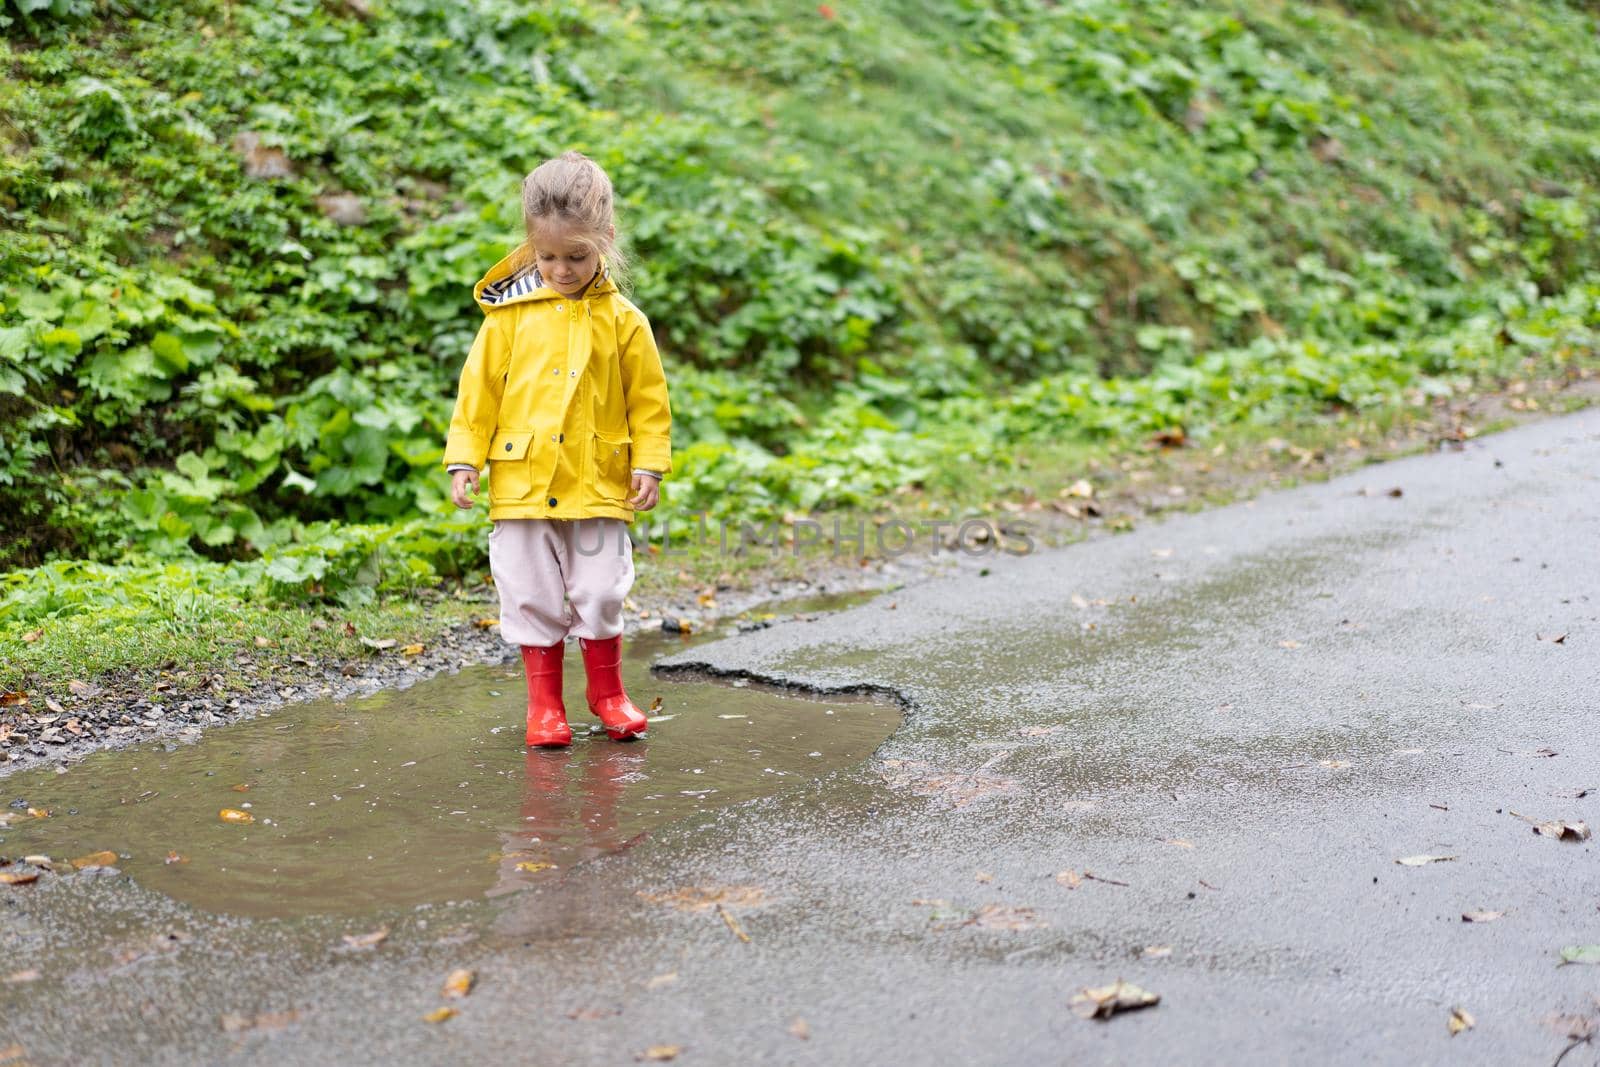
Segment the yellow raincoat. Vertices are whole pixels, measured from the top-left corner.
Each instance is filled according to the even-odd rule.
[[[662,365],[647,318],[617,290],[602,262],[599,276],[580,297],[569,298],[544,285],[535,271],[513,273],[508,254],[475,285],[474,296],[487,315],[465,361],[444,455],[443,464],[489,465],[490,519],[612,517],[632,522],[631,478],[634,467],[667,473],[670,469],[670,407]]]

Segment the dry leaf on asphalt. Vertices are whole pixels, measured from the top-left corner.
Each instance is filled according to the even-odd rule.
[[[664,893],[648,893],[640,890],[637,895],[648,902],[669,906],[678,910],[694,912],[710,910],[720,906],[735,907],[756,907],[767,903],[766,891],[760,887],[747,885],[727,886],[689,886]]]
[[[1066,870],[1059,872],[1055,877],[1055,881],[1069,889],[1076,890],[1081,884],[1082,880],[1078,874],[1072,870]]]
[[[442,996],[449,998],[464,998],[471,993],[475,985],[476,976],[474,971],[467,969],[456,969],[449,974],[441,992]]]
[[[373,931],[362,934],[347,934],[342,936],[343,943],[350,949],[361,950],[375,947],[388,938],[390,932],[389,927],[384,926]]]
[[[650,1047],[643,1052],[635,1055],[635,1061],[665,1062],[675,1059],[681,1052],[683,1047],[676,1045],[658,1045]]]
[[[444,1006],[427,1013],[422,1017],[423,1021],[434,1024],[441,1023],[450,1019],[456,1016],[459,1012],[454,1007]]]
[[[1584,841],[1590,839],[1591,831],[1584,822],[1551,821],[1535,824],[1533,828],[1536,834],[1560,840]]]
[[[1071,999],[1071,1007],[1074,1013],[1085,1019],[1108,1018],[1119,1012],[1135,1010],[1153,1006],[1159,1002],[1160,996],[1119,979],[1111,985],[1095,988],[1085,988]]]
[[[298,1020],[300,1013],[297,1009],[278,1012],[271,1012],[248,1015],[237,1013],[224,1013],[220,1018],[220,1025],[224,1032],[233,1033],[248,1031],[274,1031],[283,1029]]]
[[[1574,964],[1600,964],[1600,945],[1586,945],[1584,946],[1569,946],[1561,949],[1561,965]]]
[[[1416,855],[1396,859],[1394,863],[1405,866],[1418,867],[1433,863],[1453,861],[1458,857],[1443,855]]]
[[[240,824],[246,824],[255,822],[253,814],[239,809],[225,808],[219,812],[219,818],[225,822]]]
[[[1165,958],[1170,957],[1173,951],[1171,946],[1167,945],[1152,945],[1146,947],[1143,951],[1143,956],[1148,959]]]
[[[1477,910],[1462,913],[1462,921],[1469,923],[1485,923],[1494,921],[1504,916],[1505,911],[1498,911]]]
[[[117,853],[108,850],[92,853],[69,861],[73,867],[80,870],[93,866],[115,866],[119,858]]]
[[[646,982],[646,989],[654,990],[677,982],[678,978],[677,972],[670,972],[654,976]]]
[[[791,1022],[787,1032],[792,1036],[800,1040],[808,1040],[810,1036],[810,1028],[808,1023],[803,1018],[797,1017]]]
[[[1033,908],[990,904],[981,906],[963,922],[952,925],[956,927],[973,927],[984,929],[1019,931],[1047,927],[1048,923],[1038,918]]]
[[[577,1021],[595,1021],[616,1016],[621,1014],[621,1009],[616,1007],[604,1008],[585,1007],[569,1010],[566,1014],[567,1018]]]
[[[1447,1025],[1450,1035],[1454,1036],[1475,1026],[1475,1020],[1473,1016],[1462,1008],[1452,1008]]]

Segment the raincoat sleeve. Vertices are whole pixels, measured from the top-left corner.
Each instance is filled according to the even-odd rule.
[[[670,408],[663,367],[648,321],[639,315],[622,345],[621,370],[632,451],[632,466],[665,473],[671,471]]]
[[[480,470],[486,460],[489,445],[497,427],[500,405],[510,361],[510,348],[500,316],[489,314],[485,319],[471,347],[460,376],[457,399],[449,427],[443,462],[447,468],[453,464],[465,464]]]

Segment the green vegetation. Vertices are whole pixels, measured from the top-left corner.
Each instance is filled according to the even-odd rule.
[[[1593,6],[1542,0],[1207,4],[1174,0],[982,0],[716,4],[692,0],[432,3],[419,0],[149,4],[0,0],[0,568],[0,642],[71,619],[216,619],[264,599],[286,608],[355,607],[471,574],[483,564],[482,512],[455,515],[438,465],[456,374],[479,318],[468,287],[519,236],[518,180],[542,157],[578,146],[608,167],[623,199],[619,224],[637,261],[635,299],[651,317],[669,365],[678,447],[662,517],[686,527],[697,512],[759,521],[802,510],[880,510],[912,489],[921,502],[961,502],[977,477],[1019,482],[1018,451],[1079,445],[1116,451],[1180,429],[1189,443],[1267,427],[1355,427],[1431,401],[1535,378],[1571,379],[1600,363],[1600,59]],[[0,685],[27,670],[8,651]]]

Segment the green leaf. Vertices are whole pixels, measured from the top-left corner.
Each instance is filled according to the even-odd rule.
[[[1600,945],[1586,945],[1584,946],[1569,946],[1561,949],[1561,956],[1562,964],[1600,964]]]
[[[189,360],[185,352],[183,343],[175,334],[162,332],[155,335],[150,342],[150,348],[160,362],[172,371],[182,373],[189,368]]]

